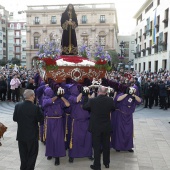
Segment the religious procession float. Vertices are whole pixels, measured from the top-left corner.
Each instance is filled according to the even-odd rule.
[[[95,77],[96,81],[106,76],[107,72],[112,68],[109,64],[110,60],[110,56],[107,51],[103,51],[105,50],[100,46],[96,44],[95,44],[93,53],[91,52],[89,48],[85,45],[80,46],[78,50],[78,55],[61,55],[61,49],[56,45],[58,44],[54,41],[50,41],[52,42],[45,42],[45,44],[40,45],[38,54],[39,58],[37,62],[39,66],[39,70],[41,77],[46,81],[49,77],[58,83],[62,83],[63,82],[68,78],[70,78],[79,83],[82,83],[86,77],[92,81]]]

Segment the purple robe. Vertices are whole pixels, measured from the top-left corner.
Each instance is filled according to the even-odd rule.
[[[72,121],[71,128],[70,148],[69,149],[69,157],[75,158],[90,157],[92,156],[92,139],[91,134],[88,130],[89,122],[90,115],[88,111],[84,110],[82,107],[83,102],[82,101],[77,103],[77,97],[79,93],[77,86],[74,85],[70,90],[71,94],[70,98],[69,96],[69,101],[71,105],[71,114],[70,116]]]
[[[45,84],[45,82],[41,82],[40,86],[37,88],[36,93],[36,98],[37,96],[39,106],[42,107],[43,94],[46,87]],[[44,129],[44,125],[40,125],[40,131],[39,129],[40,136],[40,140],[43,141],[43,135]],[[43,112],[43,109],[42,110]]]
[[[133,99],[131,95],[129,95],[119,102],[117,100],[119,96],[124,95],[122,94],[118,94],[115,99],[116,101],[116,109],[112,114],[111,120],[112,124],[112,128],[113,132],[111,136],[111,146],[116,150],[126,151],[132,149],[133,147],[133,113],[135,110],[136,105],[140,103]]]
[[[66,155],[64,139],[64,135],[63,120],[62,116],[64,112],[63,111],[65,106],[63,101],[59,98],[57,98],[54,103],[51,98],[52,98],[54,94],[51,88],[46,88],[44,94],[45,92],[45,97],[44,97],[42,105],[44,110],[44,113],[46,117],[46,151],[45,155],[47,156],[58,157],[63,157]]]

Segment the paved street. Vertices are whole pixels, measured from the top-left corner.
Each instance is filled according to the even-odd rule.
[[[113,170],[170,170],[170,124],[167,122],[170,122],[170,109],[166,111],[162,110],[158,108],[148,109],[143,109],[143,106],[139,106],[134,114],[134,127],[135,125],[134,133],[135,153],[123,152],[117,153],[112,148],[111,153],[111,160],[110,169]],[[1,139],[3,146],[0,147],[0,170],[19,170],[20,163],[18,150],[17,145],[17,141],[15,140],[17,127],[16,123],[12,121],[12,117],[14,105],[14,103],[0,102],[0,122],[2,122],[8,127],[8,131],[4,134],[4,139],[5,140]],[[86,158],[82,159],[75,159],[73,164],[68,163],[68,157],[61,158],[61,162],[60,166],[54,166],[54,159],[50,161],[47,160],[44,155],[45,149],[44,145],[40,142],[40,148],[35,170],[82,170],[90,170],[89,166],[93,163]],[[105,169],[103,165],[101,169]]]

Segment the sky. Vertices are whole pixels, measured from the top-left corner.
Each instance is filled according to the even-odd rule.
[[[5,8],[11,12],[16,11],[20,11],[25,10],[27,9],[27,5],[49,5],[66,4],[73,3],[71,4],[84,3],[115,3],[115,4],[117,11],[118,21],[119,31],[119,35],[130,35],[132,32],[135,26],[135,21],[133,18],[133,17],[137,11],[146,0],[78,0],[80,1],[76,0],[42,0],[0,0],[0,5],[4,6]]]

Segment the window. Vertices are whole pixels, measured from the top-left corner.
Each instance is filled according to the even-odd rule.
[[[39,41],[39,37],[34,37],[34,49],[38,49],[39,47],[38,48]]]
[[[9,39],[8,42],[9,43],[13,43],[14,42],[13,39]]]
[[[144,38],[145,40],[146,38],[146,25],[144,28],[144,34],[143,32]]]
[[[157,6],[161,5],[160,4],[160,0],[157,0]]]
[[[145,9],[145,13],[147,13],[153,6],[153,2]]]
[[[150,23],[150,27],[149,32],[150,32],[150,36],[152,36],[152,22],[153,24],[152,20]]]
[[[14,28],[14,24],[12,22],[10,25],[10,28],[14,29],[12,28]]]
[[[20,47],[16,47],[15,50],[16,53],[20,53],[21,52]]]
[[[81,41],[82,39],[82,43],[88,46],[88,36],[82,36]]]
[[[13,47],[9,47],[9,49],[8,47],[9,51],[13,51]]]
[[[20,55],[16,55],[16,58],[20,59]]]
[[[165,47],[162,49],[166,51],[167,49],[167,45],[168,37],[168,33],[166,33],[168,32],[164,33],[164,42],[163,46]]]
[[[5,32],[7,30],[3,27],[2,26],[2,31]]]
[[[24,30],[26,27],[26,23],[24,23],[22,27]]]
[[[137,19],[137,26],[138,24],[138,23],[142,21],[142,13]]]
[[[159,37],[160,36],[156,37],[156,43],[154,49],[154,53],[158,53],[158,45]]]
[[[22,59],[26,59],[26,56],[24,55],[23,54]]]
[[[3,55],[6,55],[6,50],[3,50]]]
[[[99,42],[100,46],[105,47],[105,38],[107,37],[103,36],[99,36]]]
[[[100,23],[105,23],[105,15],[100,15]]]
[[[169,8],[165,10],[165,16],[163,21],[164,23],[164,28],[168,27],[168,18],[169,12]]]
[[[2,32],[0,32],[0,36],[2,36]]]
[[[17,29],[21,29],[21,24],[19,23],[17,23]]]
[[[82,24],[85,23],[87,23],[87,16],[86,15],[82,15]]]
[[[26,41],[27,40],[22,40],[22,44],[23,42],[25,45]]]
[[[16,42],[15,42],[18,46],[20,43],[20,39],[16,39]]]
[[[56,24],[56,16],[52,16],[51,19],[51,24]]]
[[[19,37],[20,36],[20,32],[18,31],[16,31],[15,34],[16,37]]]
[[[129,48],[129,42],[127,41],[125,42],[124,43],[124,48]]]
[[[157,15],[157,23],[155,27],[156,27],[156,33],[160,32],[159,31],[160,18],[160,14],[158,17]]]
[[[35,24],[40,24],[40,22],[39,17],[35,17]]]
[[[145,62],[143,62],[143,71],[145,71]]]
[[[0,43],[2,43],[2,40],[0,40]]]
[[[3,43],[3,47],[6,47],[6,43]]]

